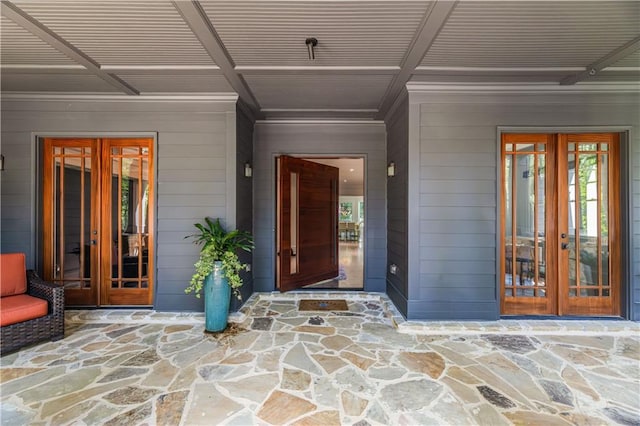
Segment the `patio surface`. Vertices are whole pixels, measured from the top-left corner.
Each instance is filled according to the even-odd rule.
[[[640,424],[640,324],[622,321],[405,322],[385,296],[379,293],[316,293],[255,294],[233,318],[233,327],[218,335],[203,333],[203,314],[121,310],[67,311],[66,338],[57,342],[46,342],[0,358],[1,424],[174,425],[263,425],[402,424],[489,425],[518,424],[561,425]],[[297,299],[302,298],[347,298],[350,312],[297,312]]]

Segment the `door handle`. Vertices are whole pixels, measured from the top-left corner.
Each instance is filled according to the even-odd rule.
[[[561,249],[563,250],[567,250],[568,248],[568,243],[563,242],[562,244],[561,242]]]
[[[91,240],[90,241],[90,245],[95,245],[97,244],[97,240],[93,239]]]

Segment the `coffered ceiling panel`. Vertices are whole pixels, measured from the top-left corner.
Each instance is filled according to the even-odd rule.
[[[236,64],[241,66],[254,65],[342,65],[363,66],[367,65],[398,66],[430,4],[426,1],[279,1],[268,2],[239,0],[231,2],[204,0],[201,4]],[[305,41],[307,37],[317,37],[316,60],[309,61]]]
[[[541,1],[523,2],[487,2],[463,1],[458,4],[421,64],[425,66],[470,67],[566,67],[587,66],[640,35],[640,1],[591,2],[564,1],[560,2]]]
[[[120,73],[119,77],[134,87],[142,93],[146,92],[161,93],[194,93],[198,92],[205,93],[221,92],[226,93],[234,92],[224,76],[216,75],[200,75],[178,74],[148,75],[132,73]]]
[[[245,77],[262,107],[266,109],[376,109],[393,76],[383,75],[368,75],[364,76],[350,75],[327,76],[323,75],[297,76],[263,76],[251,75]]]
[[[0,60],[3,65],[27,65],[31,66],[50,65],[74,65],[75,63],[65,55],[10,20],[2,16],[0,20],[1,54]]]
[[[62,1],[23,1],[13,2],[20,8],[102,65],[165,65],[169,64],[192,65],[211,65],[212,61],[171,3],[167,1]]]
[[[31,73],[7,73],[3,72],[1,82],[1,91],[30,92],[51,92],[74,93],[120,93],[117,89],[101,79],[93,75],[86,73],[45,74]]]

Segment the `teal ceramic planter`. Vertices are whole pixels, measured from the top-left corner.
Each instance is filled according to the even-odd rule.
[[[231,293],[231,289],[226,278],[223,273],[221,262],[215,262],[214,268],[213,272],[206,277],[204,281],[205,326],[206,331],[213,332],[218,332],[222,331],[226,328],[229,310]]]

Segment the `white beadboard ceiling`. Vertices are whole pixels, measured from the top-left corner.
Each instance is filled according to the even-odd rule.
[[[200,2],[223,42],[237,65],[320,65],[367,66],[376,65],[399,66],[408,47],[429,5],[427,1],[247,1],[243,0],[229,1],[218,1],[206,0]],[[309,61],[305,41],[309,37],[317,37],[316,58],[313,62]]]
[[[541,82],[557,84],[640,82],[640,1],[557,1],[345,0],[136,0],[62,0],[56,1],[2,0],[0,27],[1,92],[120,93],[135,96],[155,93],[184,94],[237,92],[258,118],[276,119],[299,118],[383,119],[407,81],[463,83],[514,83]],[[317,37],[316,60],[308,60],[305,38]]]
[[[2,65],[28,65],[37,66],[74,65],[75,63],[65,55],[61,53],[39,38],[10,20],[2,16],[0,20],[1,53],[0,60]]]
[[[475,67],[586,67],[640,34],[640,1],[629,1],[604,2],[584,1],[546,2],[539,1],[499,2],[460,2],[422,62],[422,66]]]
[[[13,3],[54,32],[95,60],[102,65],[212,65],[212,61],[171,3],[166,1],[123,1],[119,0],[99,1],[42,1],[20,0]]]

